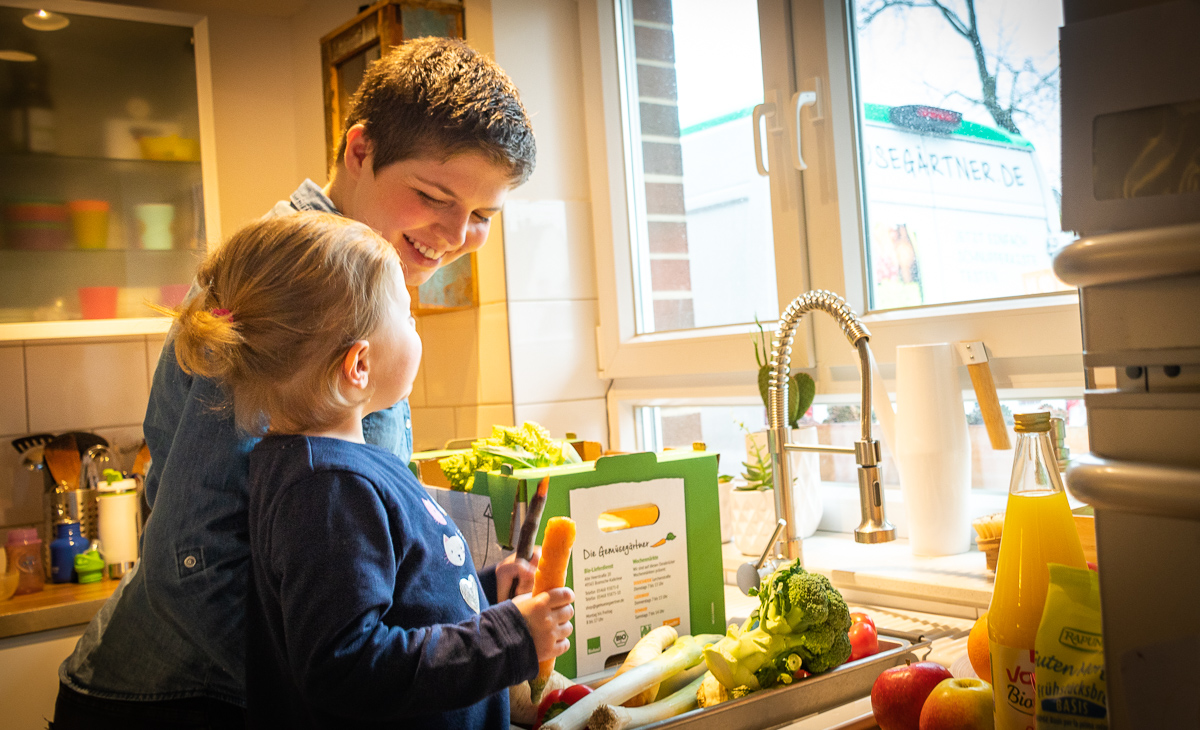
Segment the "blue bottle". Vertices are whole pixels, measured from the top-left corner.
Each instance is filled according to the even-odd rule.
[[[51,562],[51,578],[53,583],[64,583],[76,580],[74,560],[75,556],[86,551],[89,546],[88,541],[83,537],[80,525],[78,521],[67,519],[60,519],[55,526],[56,535],[50,546]]]

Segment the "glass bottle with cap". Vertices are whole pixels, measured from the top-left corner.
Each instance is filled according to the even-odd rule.
[[[1018,437],[988,623],[994,698],[996,730],[1023,730],[1033,726],[1036,697],[1034,683],[1034,645],[1048,590],[1050,562],[1086,569],[1083,553],[1058,468],[1057,450],[1051,440],[1051,421],[1049,412],[1015,414],[1014,429]]]

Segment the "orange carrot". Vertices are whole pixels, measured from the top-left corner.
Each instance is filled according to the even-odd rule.
[[[551,517],[547,522],[542,547],[542,551],[535,574],[533,595],[536,596],[554,588],[564,587],[570,554],[576,535],[576,525],[572,519],[567,517]],[[555,661],[552,659],[539,664],[539,676],[530,682],[531,697],[540,698],[541,693],[554,668]]]

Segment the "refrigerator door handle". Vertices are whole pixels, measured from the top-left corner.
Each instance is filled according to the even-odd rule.
[[[1094,507],[1168,518],[1200,520],[1200,470],[1107,459],[1090,454],[1085,454],[1074,461],[1067,474],[1067,482],[1070,492],[1080,499]]]

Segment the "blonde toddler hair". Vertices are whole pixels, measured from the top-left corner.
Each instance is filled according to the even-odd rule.
[[[340,370],[345,353],[355,341],[370,338],[385,316],[396,281],[403,281],[403,268],[394,248],[363,224],[332,214],[306,212],[260,220],[241,229],[204,261],[197,274],[198,289],[175,312],[174,345],[177,362],[186,373],[219,380],[230,397],[237,425],[249,433],[299,433],[326,428],[338,422],[357,401],[343,391]]]

